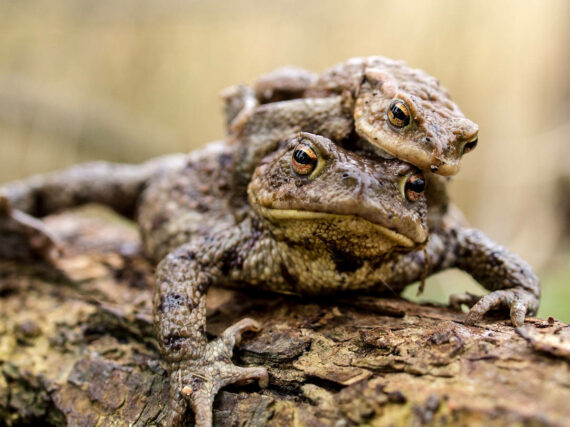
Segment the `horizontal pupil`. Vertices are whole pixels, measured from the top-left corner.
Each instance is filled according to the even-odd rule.
[[[392,113],[396,119],[404,121],[407,119],[407,115],[402,108],[397,105],[393,105],[392,108]]]
[[[419,193],[423,192],[425,188],[425,181],[422,179],[416,179],[416,180],[409,182],[408,189],[414,192]]]
[[[296,150],[294,153],[294,158],[296,162],[300,164],[307,165],[312,163],[312,160],[310,156],[304,151],[300,150]]]

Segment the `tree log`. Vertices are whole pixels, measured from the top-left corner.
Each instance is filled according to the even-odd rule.
[[[214,289],[208,295],[208,333],[214,338],[229,325],[246,316],[262,322],[262,332],[245,336],[233,355],[235,362],[244,366],[265,365],[271,374],[269,387],[261,390],[256,384],[228,386],[219,393],[215,403],[215,425],[285,426],[414,425],[568,425],[570,421],[570,326],[555,320],[527,319],[525,326],[516,330],[504,319],[489,319],[471,328],[462,324],[464,314],[442,306],[414,304],[403,299],[356,295],[314,299]],[[81,213],[68,213],[45,220],[65,243],[66,255],[55,268],[38,263],[26,265],[3,261],[0,265],[0,425],[24,425],[29,424],[94,426],[159,425],[166,413],[168,382],[157,348],[151,321],[152,267],[141,255],[136,229]]]

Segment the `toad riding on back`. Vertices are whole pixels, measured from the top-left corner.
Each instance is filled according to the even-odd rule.
[[[443,269],[459,267],[492,292],[485,296],[453,295],[451,305],[470,305],[465,324],[473,324],[491,309],[508,308],[513,325],[519,325],[538,308],[540,288],[538,279],[524,261],[476,230],[466,227],[459,212],[449,202],[443,176],[457,172],[461,155],[476,147],[478,126],[466,119],[434,78],[399,62],[379,57],[350,59],[317,77],[300,69],[279,70],[260,79],[253,88],[238,86],[224,92],[230,134],[227,139],[190,154],[162,157],[137,166],[102,163],[91,163],[9,184],[0,188],[0,256],[20,259],[41,258],[57,263],[57,242],[38,218],[84,202],[102,203],[139,223],[146,254],[157,263],[154,299],[154,321],[161,353],[169,368],[170,396],[166,425],[182,425],[190,406],[197,426],[212,426],[215,394],[227,384],[255,379],[264,387],[269,382],[265,367],[238,367],[231,362],[233,348],[245,331],[256,331],[262,326],[252,319],[242,319],[210,343],[206,334],[206,294],[209,286],[255,287],[274,292],[303,295],[319,295],[345,291],[381,291],[388,286],[396,291]]]

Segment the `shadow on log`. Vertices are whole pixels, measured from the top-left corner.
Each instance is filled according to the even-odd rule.
[[[570,326],[554,320],[527,319],[525,326],[515,331],[506,320],[487,321],[472,328],[462,325],[463,314],[443,307],[414,304],[401,299],[386,299],[367,296],[309,300],[275,295],[248,295],[228,290],[212,289],[208,297],[208,331],[212,338],[246,315],[262,322],[262,332],[246,336],[233,357],[240,365],[266,365],[270,373],[270,386],[262,391],[257,385],[233,386],[222,390],[215,401],[215,425],[334,426],[369,425],[565,425],[570,419]],[[161,424],[169,390],[165,370],[159,358],[151,322],[152,267],[140,256],[137,230],[82,214],[72,213],[46,219],[49,225],[66,243],[67,256],[60,262],[60,273],[41,265],[0,263],[0,425],[63,425],[100,426]]]

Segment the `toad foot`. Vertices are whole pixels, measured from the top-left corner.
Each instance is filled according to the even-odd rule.
[[[532,315],[536,313],[539,305],[539,301],[536,295],[522,288],[519,287],[510,289],[494,291],[480,298],[470,309],[465,320],[465,324],[472,325],[481,320],[484,315],[491,310],[507,306],[510,310],[510,318],[514,326],[521,326],[524,322],[525,316],[528,314]],[[468,303],[473,301],[471,300],[465,302]]]
[[[233,364],[231,358],[235,344],[239,343],[242,333],[246,331],[260,331],[259,323],[246,317],[224,331],[221,337],[208,344],[205,354],[201,359],[177,363],[178,367],[172,370],[170,375],[171,389],[170,413],[166,425],[181,425],[184,419],[187,401],[194,413],[196,427],[209,427],[213,425],[213,404],[216,395],[221,388],[232,383],[245,383],[251,380],[257,380],[261,388],[268,386],[268,374],[266,369],[262,367],[240,367]]]

